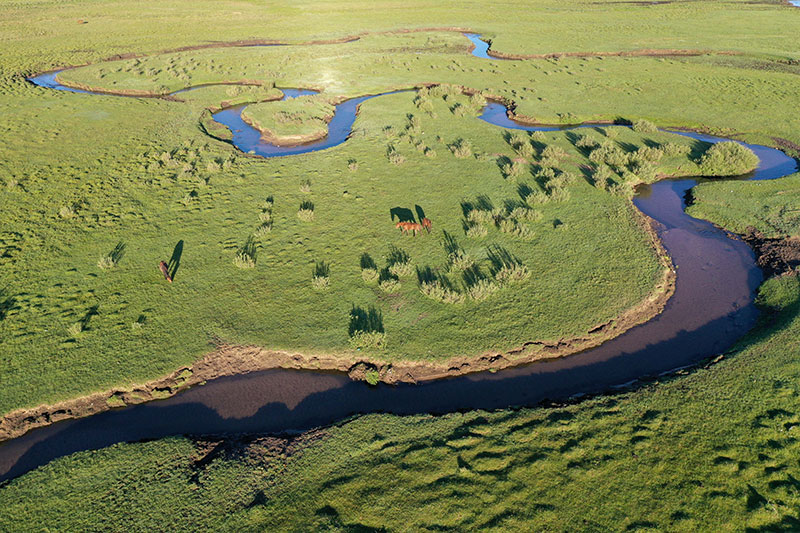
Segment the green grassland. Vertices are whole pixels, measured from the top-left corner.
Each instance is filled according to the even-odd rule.
[[[296,157],[263,161],[246,157],[205,137],[195,124],[201,108],[190,103],[60,94],[44,93],[45,109],[20,109],[17,125],[44,114],[62,156],[55,176],[45,154],[30,156],[3,195],[21,209],[4,213],[5,262],[3,284],[16,303],[3,322],[2,411],[157,377],[207,352],[212,339],[317,353],[350,353],[348,318],[353,305],[382,309],[387,343],[374,354],[385,359],[432,359],[506,349],[530,340],[568,338],[609,320],[646,297],[661,269],[626,197],[590,184],[578,167],[590,163],[568,132],[547,133],[537,141],[524,134],[507,141],[501,129],[449,110],[459,98],[432,100],[436,117],[422,116],[412,145],[407,130],[415,93],[402,93],[365,102],[352,139],[335,149]],[[423,295],[413,268],[434,268],[465,294],[463,273],[450,267],[444,232],[475,262],[478,278],[491,278],[490,247],[500,245],[529,269],[528,279],[483,298],[448,305]],[[509,143],[522,138],[535,162],[544,145],[561,148],[562,193],[524,202],[522,195],[541,190],[528,164],[519,164],[520,176],[505,176],[497,162],[519,157]],[[360,258],[366,252],[384,270],[391,245],[408,253],[413,267],[400,277],[400,288],[386,291],[362,277]],[[481,199],[504,212],[520,207],[532,220],[514,218],[510,228],[484,221],[486,236],[466,236],[464,205]],[[642,135],[624,128],[609,128],[617,133],[614,142],[633,150],[649,142],[704,150],[691,140],[664,133]],[[413,237],[400,235],[390,215],[393,207],[416,214],[417,204],[434,223],[436,232]],[[692,153],[661,158],[653,172],[692,174],[698,170]],[[181,241],[181,265],[171,286],[161,279],[156,263],[167,260]],[[256,242],[255,268],[238,269],[233,260],[252,235]],[[312,285],[313,269],[319,261],[330,265],[329,288],[319,291]],[[103,270],[97,264],[121,242],[126,251],[116,266]],[[108,132],[102,145],[80,149],[89,130]],[[469,157],[457,158],[450,148],[460,139],[471,146]],[[302,202],[314,203],[313,221],[297,218]],[[607,129],[584,134],[600,142],[607,138]],[[75,115],[89,118],[74,131]]]
[[[744,234],[748,226],[754,226],[767,237],[777,238],[798,235],[800,231],[800,174],[774,181],[705,183],[692,190],[695,203],[686,211],[693,216],[708,219],[719,225],[737,233]]]

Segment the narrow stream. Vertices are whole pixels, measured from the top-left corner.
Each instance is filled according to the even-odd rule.
[[[80,450],[100,449],[114,443],[184,434],[261,433],[296,433],[362,413],[383,412],[399,414],[434,413],[536,405],[547,398],[552,400],[597,393],[691,365],[725,350],[753,326],[759,313],[753,304],[753,293],[763,279],[750,247],[709,223],[685,215],[684,193],[699,182],[695,179],[663,180],[641,189],[634,200],[636,207],[660,223],[659,235],[678,270],[676,291],[661,315],[596,348],[567,357],[491,373],[480,373],[420,384],[371,387],[341,374],[291,370],[273,370],[217,379],[166,400],[113,410],[84,418],[56,423],[0,445],[0,480],[13,478],[54,459]],[[748,145],[760,158],[759,168],[746,179],[775,179],[797,171],[796,161],[778,150],[758,145]],[[317,151],[346,141],[361,99],[352,99],[337,107],[337,125]],[[555,128],[523,126],[508,119],[504,105],[489,103],[480,118],[500,127],[533,131]],[[244,131],[250,126],[223,115],[234,131],[234,143],[244,150],[259,153],[261,140]],[[674,132],[705,142],[718,142],[725,139],[690,133]],[[231,109],[231,117],[241,114]],[[61,88],[51,77],[55,89]]]

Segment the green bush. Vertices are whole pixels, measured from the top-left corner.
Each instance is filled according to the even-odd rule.
[[[312,273],[312,286],[317,290],[326,290],[330,284],[330,266],[324,262],[317,262],[314,267]]]
[[[468,269],[475,263],[474,259],[464,250],[460,248],[453,251],[448,254],[448,262],[450,269],[461,271]]]
[[[348,343],[353,349],[368,349],[366,348],[378,349],[383,348],[385,344],[385,332],[368,332],[358,331],[350,336]]]
[[[466,236],[472,238],[480,238],[485,237],[488,233],[488,229],[485,225],[477,223],[469,222],[468,221],[466,229]]]
[[[364,379],[368,384],[372,386],[376,386],[380,381],[380,375],[378,371],[373,369],[365,371]],[[380,343],[383,343],[383,338],[381,338]]]
[[[243,269],[250,269],[256,267],[257,247],[252,234],[237,252],[233,260],[234,265]]]
[[[372,306],[367,309],[354,305],[351,309],[349,317],[349,325],[348,329],[349,339],[349,345],[353,348],[357,349],[372,348],[382,348],[385,343],[385,335],[382,314],[379,310]]]
[[[456,158],[463,159],[468,158],[472,156],[472,148],[471,144],[467,141],[463,139],[458,139],[448,147]]]
[[[314,216],[314,204],[309,201],[302,202],[298,211],[297,215],[299,219],[305,221],[309,221],[313,220]]]
[[[635,132],[645,134],[649,134],[656,133],[658,130],[655,124],[647,120],[643,119],[639,119],[634,121],[632,127]]]
[[[436,279],[436,280],[420,283],[420,291],[426,296],[432,299],[443,303],[454,304],[464,303],[465,299],[464,295],[460,293],[452,287],[441,282],[440,280]]]
[[[393,276],[397,277],[410,275],[414,270],[410,256],[405,251],[394,246],[390,245],[387,257],[387,267],[389,271]]]
[[[467,292],[472,300],[479,301],[483,301],[498,291],[499,285],[491,279],[486,278],[475,281],[477,282],[467,287]]]
[[[392,273],[388,267],[381,270],[379,274],[378,279],[379,287],[385,292],[390,293],[399,290],[400,284],[398,276]]]
[[[733,141],[725,141],[714,144],[703,154],[698,163],[703,174],[710,176],[732,176],[745,174],[756,168],[759,162],[759,158],[747,147]]]
[[[272,230],[272,222],[264,222],[257,227],[254,234],[258,237],[263,237]]]

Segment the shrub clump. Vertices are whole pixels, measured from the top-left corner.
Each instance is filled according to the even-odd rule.
[[[488,251],[487,255],[491,265],[491,272],[497,282],[503,284],[518,282],[527,279],[530,275],[528,268],[517,258],[511,255],[508,251],[501,247],[497,246],[492,246]]]
[[[251,269],[255,267],[257,255],[257,248],[253,236],[250,236],[241,248],[237,252],[233,259],[233,263],[236,267],[244,269]]]
[[[400,286],[400,282],[398,276],[390,272],[389,268],[385,268],[380,271],[378,278],[379,287],[385,292],[390,293],[399,290]]]
[[[660,145],[660,147],[665,156],[670,157],[674,157],[678,156],[687,155],[691,150],[690,146],[674,143],[669,142]]]
[[[409,255],[404,251],[394,246],[390,246],[387,258],[387,266],[388,270],[393,276],[397,277],[410,275],[413,271],[413,266]]]
[[[369,254],[365,252],[361,255],[360,262],[361,272],[362,278],[365,282],[370,283],[375,282],[379,276],[377,266]]]
[[[309,201],[302,202],[296,216],[301,220],[304,221],[310,221],[314,219],[314,204]]]
[[[485,237],[488,233],[488,229],[485,225],[481,224],[468,222],[466,229],[466,236],[472,238],[481,238]]]
[[[352,348],[357,349],[371,348],[376,349],[384,348],[385,343],[385,333],[383,323],[382,313],[373,306],[366,310],[360,307],[353,306],[350,313],[349,320],[349,343]]]
[[[267,233],[271,232],[272,226],[272,222],[264,222],[257,227],[254,234],[258,237],[264,237]]]
[[[636,133],[650,134],[658,132],[656,125],[651,122],[647,120],[643,119],[638,119],[632,123],[632,128]]]
[[[702,172],[707,175],[712,176],[730,176],[744,174],[751,171],[757,167],[759,159],[752,150],[734,141],[725,141],[714,144],[703,154],[698,163]]]
[[[483,278],[468,286],[467,291],[470,297],[471,298],[476,301],[482,301],[486,299],[496,292],[499,288],[498,284],[492,280],[487,278]]]
[[[394,145],[390,145],[387,149],[387,157],[389,162],[395,165],[402,165],[405,161],[405,157],[399,153]]]
[[[465,296],[447,284],[442,283],[438,278],[433,280],[424,282],[420,284],[420,291],[426,296],[442,303],[455,304],[463,303],[465,300]]]
[[[315,290],[326,290],[330,284],[330,266],[324,262],[317,262],[314,267],[312,274],[312,285]]]
[[[551,145],[543,149],[540,156],[540,163],[542,167],[554,167],[558,165],[559,161],[568,155],[559,147]]]
[[[76,338],[82,333],[83,329],[83,325],[80,321],[68,326],[67,331],[71,338]]]
[[[451,151],[455,157],[460,159],[464,159],[468,158],[472,156],[472,148],[471,144],[467,141],[463,139],[459,139],[452,143],[449,147]]]
[[[501,219],[498,225],[501,232],[507,233],[526,240],[532,239],[534,237],[534,233],[528,226],[524,225],[513,219]]]
[[[576,147],[590,150],[593,149],[599,145],[598,141],[586,135],[582,135],[576,140],[575,145]]]
[[[107,270],[116,267],[124,255],[125,245],[120,241],[113,250],[99,259],[97,265],[102,270]]]
[[[501,166],[501,171],[503,175],[506,179],[510,178],[514,178],[518,177],[522,175],[525,167],[523,162],[519,160],[515,160],[510,162],[506,163]]]
[[[502,284],[511,283],[521,281],[526,279],[531,275],[528,269],[523,263],[514,263],[503,266],[500,270],[495,273],[495,279]]]
[[[461,247],[448,254],[448,261],[449,267],[453,270],[463,271],[473,266],[475,262],[473,258],[464,250]]]

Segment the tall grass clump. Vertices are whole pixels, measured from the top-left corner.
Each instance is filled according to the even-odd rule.
[[[83,325],[80,321],[72,324],[67,328],[67,332],[72,339],[77,338],[83,331]]]
[[[465,224],[465,233],[467,237],[472,238],[481,238],[485,237],[488,233],[488,229],[485,225],[477,223],[467,221]]]
[[[75,208],[71,205],[65,205],[60,208],[59,213],[59,217],[63,219],[70,219],[76,217],[76,212]]]
[[[645,119],[637,119],[632,123],[632,128],[635,132],[643,134],[649,134],[656,133],[658,130],[655,124]]]
[[[397,276],[397,277],[410,275],[413,271],[412,263],[409,255],[405,251],[394,246],[390,245],[387,257],[387,267],[392,275]]]
[[[312,285],[315,290],[326,290],[330,284],[330,268],[329,264],[322,261],[316,262],[312,272]]]
[[[250,269],[255,268],[257,256],[257,246],[254,237],[250,235],[243,245],[237,252],[233,260],[233,264],[237,267],[243,269]]]
[[[511,254],[505,249],[496,245],[491,247],[487,250],[487,254],[490,264],[490,271],[497,282],[501,284],[505,284],[517,282],[527,279],[530,275],[528,268],[517,258]]]
[[[711,176],[731,176],[744,174],[751,171],[757,167],[759,159],[752,150],[734,141],[725,141],[714,144],[703,154],[698,163],[703,174]]]
[[[508,218],[504,218],[499,220],[497,225],[501,232],[505,233],[527,240],[533,239],[535,235],[533,231],[527,226],[520,223],[516,220]]]
[[[496,281],[486,276],[477,265],[474,265],[464,271],[463,278],[467,289],[467,293],[472,300],[477,301],[483,301],[498,291],[500,287]]]
[[[443,235],[443,244],[447,257],[449,270],[462,271],[466,270],[474,265],[475,261],[458,243],[454,237],[444,230]]]
[[[472,148],[471,144],[467,141],[463,139],[458,139],[450,145],[449,144],[449,148],[456,158],[463,159],[468,158],[472,156]]]
[[[384,347],[386,337],[384,328],[383,319],[381,311],[372,306],[367,309],[353,305],[349,315],[349,326],[348,330],[349,338],[349,345],[355,349],[364,349],[368,348],[379,349]]]
[[[524,163],[516,158],[515,160],[506,162],[501,165],[501,172],[506,179],[519,177],[523,174],[525,167]]]
[[[361,274],[364,281],[368,283],[371,283],[377,280],[379,276],[378,268],[375,262],[369,254],[365,252],[361,256],[360,260]]]
[[[104,271],[116,267],[124,255],[125,251],[125,244],[120,241],[111,252],[102,256],[98,261],[97,266]]]
[[[447,278],[434,272],[430,267],[427,266],[421,269],[417,269],[417,274],[420,290],[422,294],[438,302],[450,304],[459,304],[465,301],[465,295],[458,291]]]
[[[392,273],[388,267],[383,269],[379,272],[378,281],[379,286],[384,292],[391,293],[399,290],[400,286],[400,282],[398,276]]]
[[[297,213],[298,218],[303,221],[310,221],[314,219],[314,204],[309,201],[303,201]]]
[[[566,157],[566,152],[558,146],[550,145],[543,149],[540,155],[540,165],[543,167],[555,167],[559,165],[560,160]]]
[[[397,165],[402,165],[405,161],[405,157],[400,153],[399,153],[394,145],[390,145],[387,149],[387,157],[390,163]]]

